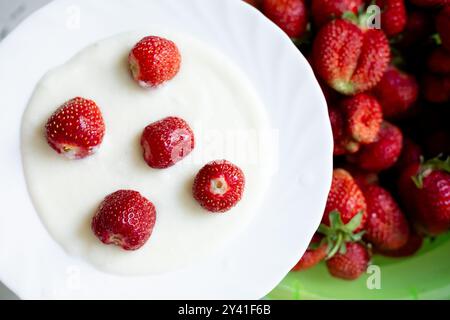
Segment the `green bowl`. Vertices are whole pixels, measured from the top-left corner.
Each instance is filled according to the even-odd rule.
[[[311,269],[301,272],[290,272],[285,278],[266,298],[271,299],[292,299],[296,300],[311,299],[444,299],[450,299],[450,233],[432,240],[426,240],[422,248],[416,255],[406,258],[391,258],[375,255],[372,260],[373,265],[379,266],[379,268],[368,269],[369,273],[365,274],[355,281],[346,281],[331,277],[327,271],[324,262]]]

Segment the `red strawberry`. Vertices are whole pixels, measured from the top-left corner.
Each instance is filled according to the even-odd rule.
[[[297,264],[293,267],[292,271],[300,271],[308,269],[316,265],[323,260],[324,260],[327,255],[327,243],[321,243],[322,237],[316,233],[311,241],[310,247],[304,254]]]
[[[390,118],[397,117],[403,114],[416,102],[418,95],[418,84],[413,76],[402,72],[392,66],[387,69],[378,85],[374,88],[374,93],[383,108],[383,113],[385,117]]]
[[[136,250],[143,246],[149,238],[152,232],[156,218],[156,211],[154,205],[137,191],[125,190],[119,190],[109,195],[104,199],[92,220],[91,228],[96,236],[105,244],[113,244],[121,247],[126,250]]]
[[[245,179],[244,174],[240,168],[233,164],[225,160],[213,161],[204,166],[198,173],[195,178],[193,186],[193,197],[203,208],[211,212],[224,212],[229,210],[239,202],[243,193],[245,185]]]
[[[399,44],[403,47],[407,47],[425,39],[429,35],[433,32],[433,24],[429,16],[426,12],[417,10],[409,12],[406,25],[401,35],[400,42]]]
[[[410,139],[408,138],[404,138],[403,141],[403,145],[401,154],[396,164],[397,167],[402,169],[407,167],[412,164],[419,163],[420,163],[420,160],[423,153],[421,147],[414,142]]]
[[[366,225],[366,234],[364,235],[365,239],[373,244],[377,248],[383,250],[395,250],[400,248],[405,245],[408,239],[409,232],[409,228],[407,220],[394,199],[388,191],[377,185],[372,185],[362,188],[367,204],[368,219]]]
[[[307,9],[304,0],[263,0],[262,6],[264,14],[284,31],[285,31],[288,36],[292,38],[299,38],[304,34],[307,28]]]
[[[447,0],[447,6],[443,8],[439,14],[436,19],[436,28],[439,34],[443,46],[448,50],[450,50],[450,1]]]
[[[350,174],[346,170],[340,169],[335,169],[333,172],[333,176],[331,188],[328,197],[322,222],[327,226],[331,226],[330,216],[332,212],[338,212],[343,223],[346,224],[350,222],[357,214],[362,213],[360,222],[353,231],[355,233],[363,230],[365,224],[367,219],[366,204],[364,196],[362,192]]]
[[[66,102],[54,112],[52,116],[49,118],[45,127],[46,131],[46,136],[48,144],[56,151],[71,159],[81,159],[94,153],[98,148],[102,142],[105,132],[105,124],[100,110],[94,101],[89,100],[77,97]]]
[[[363,0],[312,0],[311,9],[313,18],[315,25],[319,27],[322,26],[331,20],[338,18],[341,18],[343,14],[347,12],[351,12],[357,14],[359,9],[363,4]]]
[[[148,36],[139,41],[130,52],[129,57],[129,62],[133,77],[141,86],[148,87],[156,87],[175,77],[180,68],[181,60],[181,56],[175,43],[169,40],[155,36]]]
[[[360,144],[350,138],[345,128],[344,124],[343,115],[341,110],[333,106],[329,106],[328,110],[333,133],[334,143],[334,150],[333,154],[337,156],[347,154],[354,153],[358,151],[360,147]]]
[[[377,251],[377,253],[379,253],[385,256],[394,257],[396,258],[412,256],[413,255],[422,247],[423,241],[423,237],[416,233],[417,232],[412,231],[409,236],[407,241],[405,245],[398,249],[390,251]]]
[[[345,163],[343,167],[343,169],[344,169],[349,172],[357,184],[361,189],[367,186],[374,185],[372,184],[376,184],[379,182],[379,178],[377,173],[372,172],[364,170],[361,169],[349,163]]]
[[[424,98],[429,102],[436,103],[444,103],[450,100],[450,75],[440,75],[426,74],[423,79],[422,86],[422,90]]]
[[[450,53],[444,49],[442,48],[437,48],[432,52],[427,61],[428,70],[431,72],[435,73],[446,74],[450,74]]]
[[[328,197],[322,223],[319,227],[318,232],[324,236],[323,243],[327,243],[326,254],[326,260],[334,257],[337,253],[344,254],[348,243],[353,243],[360,242],[364,233],[364,229],[367,217],[366,204],[364,196],[362,192],[350,174],[346,171],[342,169],[334,169],[333,174],[332,185]]]
[[[354,140],[360,143],[365,144],[371,143],[375,141],[378,135],[382,121],[382,110],[380,105],[376,99],[372,96],[367,94],[361,93],[342,101],[342,109],[344,112],[346,120],[346,125],[348,132],[352,138]]]
[[[413,215],[416,224],[422,232],[431,235],[438,235],[447,231],[450,229],[450,157],[444,161],[436,158],[428,161],[422,164],[414,164],[404,170],[400,178],[399,183],[399,191],[405,206]]]
[[[313,49],[314,65],[316,73],[334,89],[342,94],[351,95],[371,89],[380,81],[388,65],[390,57],[390,48],[386,37],[382,31],[374,29],[370,29],[364,30],[352,23],[341,19],[330,22],[320,29],[313,44]]]
[[[395,164],[401,153],[403,136],[400,130],[395,126],[384,121],[377,139],[374,143],[362,146],[359,152],[354,155],[348,156],[349,161],[355,163],[361,168],[370,171],[378,172],[389,168]]]
[[[411,0],[412,3],[417,6],[424,7],[434,7],[450,4],[450,1],[448,0]]]
[[[367,269],[370,260],[370,256],[366,248],[362,244],[358,243],[350,243],[352,242],[346,244],[346,248],[345,253],[341,253],[337,254],[326,262],[327,267],[330,274],[335,277],[347,280],[352,280],[356,279],[362,275]]]
[[[407,15],[404,0],[377,0],[376,3],[382,10],[381,17],[381,26],[387,36],[392,36],[397,34],[403,31],[406,25]]]
[[[187,123],[183,119],[176,117],[168,117],[151,124],[145,128],[141,138],[141,145],[144,151],[144,158],[148,165],[153,168],[161,169],[170,167],[184,158],[192,151],[195,145],[194,133]]]

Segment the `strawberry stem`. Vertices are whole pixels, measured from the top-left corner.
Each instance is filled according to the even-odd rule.
[[[343,223],[340,212],[335,210],[329,213],[330,226],[323,224],[320,225],[317,232],[322,234],[325,236],[321,243],[327,243],[327,255],[326,259],[332,258],[337,252],[341,253],[345,253],[346,247],[346,242],[360,242],[364,233],[364,231],[355,234],[354,232],[360,225],[362,221],[363,213],[362,211],[357,214],[346,224]]]

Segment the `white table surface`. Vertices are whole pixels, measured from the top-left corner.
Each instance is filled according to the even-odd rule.
[[[51,1],[52,0],[13,0],[15,1],[7,0],[0,0],[0,41],[12,30],[25,18],[31,13],[42,6]],[[17,297],[10,291],[0,282],[0,300],[11,299],[17,299]]]

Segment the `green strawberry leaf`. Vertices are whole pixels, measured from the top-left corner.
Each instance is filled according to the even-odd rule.
[[[331,250],[329,251],[327,256],[326,258],[327,260],[331,258],[339,251],[343,241],[343,238],[342,233],[339,233],[336,242],[331,246]]]
[[[347,250],[346,249],[346,243],[342,243],[341,247],[340,245],[339,253],[342,255],[346,254]]]
[[[350,11],[346,11],[341,15],[342,19],[349,21],[355,24],[358,24],[358,17],[354,12]]]
[[[361,224],[363,215],[363,211],[360,211],[345,225],[345,230],[351,233],[355,231]]]
[[[317,232],[322,234],[326,236],[330,236],[332,232],[331,228],[324,224],[320,224],[319,228],[318,228]]]
[[[352,234],[352,241],[355,242],[359,242],[363,239],[362,238],[366,232],[367,231],[361,231],[361,232],[354,234]]]
[[[338,229],[343,227],[344,225],[343,221],[342,221],[340,212],[336,210],[333,210],[329,215],[330,225],[332,229]]]

